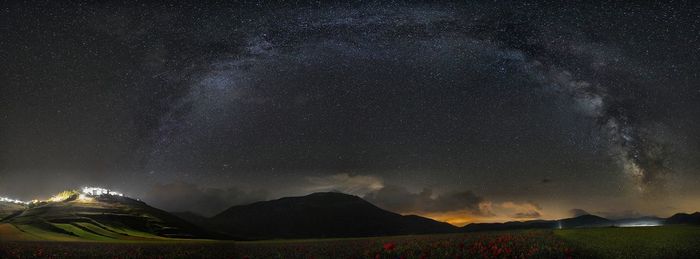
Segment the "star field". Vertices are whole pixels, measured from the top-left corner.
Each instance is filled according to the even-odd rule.
[[[194,206],[202,214],[213,214],[230,205],[318,191],[340,191],[362,196],[378,205],[403,213],[417,213],[456,223],[522,218],[557,218],[577,209],[615,216],[635,214],[664,216],[669,206],[678,210],[697,211],[700,158],[700,61],[700,8],[689,0],[646,4],[626,3],[483,1],[434,4],[415,2],[260,2],[168,3],[4,3],[1,9],[0,74],[0,192],[30,200],[29,184],[48,194],[77,185],[101,185],[128,193],[172,211]],[[176,203],[158,190],[206,197],[212,204]]]

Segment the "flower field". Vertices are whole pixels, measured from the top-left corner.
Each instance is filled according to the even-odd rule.
[[[648,228],[612,228],[553,230],[532,230],[429,235],[331,239],[280,240],[240,242],[224,241],[93,242],[54,242],[32,241],[0,242],[0,258],[238,258],[243,259],[266,258],[378,258],[382,259],[421,258],[683,258],[700,258],[700,227],[684,226],[669,226]]]
[[[294,242],[261,242],[239,243],[238,252],[242,258],[569,258],[575,255],[575,251],[569,247],[549,230],[502,232],[435,235],[405,236],[356,239],[322,240],[318,241],[313,240]]]
[[[195,242],[181,243],[183,242],[117,243],[87,242],[8,242],[6,243],[0,243],[0,258],[236,258],[235,244],[229,243],[213,242],[209,243]]]
[[[0,243],[0,258],[67,258],[78,257],[101,258],[243,258],[247,259],[258,258],[570,258],[576,253],[550,231],[536,231],[502,232],[437,235],[427,235],[347,239],[331,239],[279,241],[241,242],[172,242],[130,243],[70,242],[12,242]]]

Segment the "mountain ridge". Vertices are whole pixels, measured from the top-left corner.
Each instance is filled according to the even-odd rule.
[[[700,224],[700,212],[695,212],[691,214],[687,213],[677,213],[668,218],[664,221],[664,223],[669,224]]]
[[[218,228],[226,229],[228,233],[236,233],[251,238],[309,238],[332,237],[352,237],[409,234],[444,233],[457,231],[457,227],[446,223],[414,215],[405,216],[382,209],[357,196],[332,192],[325,192],[295,197],[286,197],[274,200],[234,206],[212,217],[212,225]]]
[[[251,240],[285,238],[311,238],[356,237],[419,234],[429,234],[519,229],[612,227],[637,226],[654,226],[664,224],[700,224],[700,213],[678,213],[668,218],[643,217],[613,220],[590,214],[556,220],[545,220],[513,221],[498,223],[473,223],[460,227],[417,215],[403,215],[383,209],[357,196],[335,192],[323,192],[233,206],[212,217],[205,217],[193,212],[166,212],[150,206],[139,200],[113,195],[101,195],[86,198],[69,192],[68,196],[60,201],[46,201],[28,204],[0,203],[0,224],[11,224],[19,229],[28,228],[64,236],[102,238],[134,238],[142,233],[150,238],[199,238]]]

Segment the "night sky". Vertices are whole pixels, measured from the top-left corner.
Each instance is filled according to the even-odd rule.
[[[616,1],[542,1],[528,4],[521,1],[470,1],[447,4],[356,2],[301,2],[195,3],[160,4],[148,2],[66,4],[53,1],[19,5],[7,0],[0,8],[0,195],[24,199],[45,198],[61,190],[91,185],[112,188],[169,211],[189,210],[210,216],[232,205],[322,191],[338,191],[358,195],[383,208],[402,213],[415,213],[461,225],[469,222],[561,218],[584,211],[613,218],[646,215],[668,216],[674,213],[700,210],[700,77],[700,4],[684,1],[639,4]]]

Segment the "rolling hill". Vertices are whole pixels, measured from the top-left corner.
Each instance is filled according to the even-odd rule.
[[[405,216],[381,209],[356,196],[339,193],[325,192],[327,193],[316,193],[300,197],[291,197],[239,206],[235,206],[211,218],[210,226],[220,229],[236,237],[251,239],[280,238],[310,238],[375,236],[409,234],[440,233],[455,232],[457,228],[449,224],[417,216]]]
[[[593,215],[582,215],[577,217],[569,218],[558,220],[544,220],[520,221],[516,221],[501,223],[475,223],[469,224],[461,228],[465,232],[473,231],[510,230],[515,229],[525,229],[548,228],[573,228],[596,227],[606,227],[615,225],[615,221],[610,220],[605,218]]]
[[[613,221],[599,216],[593,215],[581,215],[581,216],[570,218],[558,220],[558,222],[561,222],[561,228],[580,228],[587,227],[585,228],[598,227],[607,227],[612,226],[616,223]]]
[[[125,197],[109,195],[102,195],[91,198],[78,198],[76,193],[61,201],[50,201],[31,204],[25,209],[4,218],[0,223],[4,223],[4,234],[12,234],[19,237],[54,240],[71,240],[75,239],[92,240],[136,240],[174,238],[207,238],[220,237],[203,230],[188,222],[161,210],[149,206],[143,202]]]
[[[138,200],[116,195],[82,195],[68,190],[60,200],[38,202],[27,205],[0,201],[0,240],[101,240],[105,241],[122,240],[171,240],[175,238],[196,239],[200,238],[223,239],[233,238],[247,240],[282,238],[318,238],[379,236],[413,234],[425,234],[522,229],[585,228],[619,226],[637,226],[665,224],[700,224],[700,213],[689,214],[679,213],[667,219],[652,217],[612,220],[593,215],[586,215],[558,220],[547,220],[517,221],[501,223],[473,223],[460,228],[446,223],[414,215],[402,215],[381,209],[357,196],[331,192],[317,193],[299,197],[288,197],[232,207],[211,218],[204,217],[192,212],[169,213],[152,207]]]
[[[696,224],[696,225],[700,224],[700,212],[696,212],[692,214],[682,213],[678,213],[666,219],[665,222],[667,224]]]
[[[0,220],[16,212],[26,209],[26,206],[22,204],[14,203],[10,202],[0,201]]]

